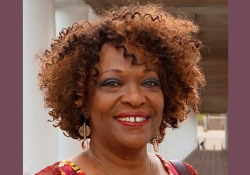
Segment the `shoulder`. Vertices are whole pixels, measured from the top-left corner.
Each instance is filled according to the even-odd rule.
[[[48,166],[45,168],[41,170],[37,173],[34,175],[61,175],[58,165],[60,162],[57,162],[52,165]]]
[[[48,166],[37,173],[34,175],[68,175],[66,174],[75,175],[85,175],[75,164],[68,160],[62,160],[64,161],[57,162],[52,165]]]

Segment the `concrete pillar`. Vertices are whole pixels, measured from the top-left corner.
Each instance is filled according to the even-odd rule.
[[[87,20],[89,19],[89,16],[93,17],[94,15],[93,10],[89,8],[91,7],[82,0],[56,0],[56,36],[58,36],[60,31],[64,28],[66,28],[70,26],[75,22]],[[65,137],[60,129],[58,129],[58,159],[60,160],[65,159],[71,157],[76,154],[80,153],[82,151],[81,146],[81,142],[78,141],[70,138]]]
[[[56,34],[58,37],[59,32],[64,28],[71,26],[74,22],[86,20],[90,19],[89,18],[89,5],[85,4],[86,3],[82,0],[56,0]]]
[[[38,66],[38,60],[34,60],[34,55],[41,49],[49,48],[51,39],[55,37],[55,8],[53,0],[23,0],[23,166],[24,174],[31,175],[50,164],[54,163],[57,159],[57,132],[47,120],[49,117],[48,110],[44,108],[44,104],[42,92],[39,90],[37,74]]]

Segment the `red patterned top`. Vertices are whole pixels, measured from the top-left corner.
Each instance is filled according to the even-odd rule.
[[[161,160],[169,175],[179,175],[177,171],[173,165],[167,160],[166,160],[160,155],[155,155]],[[191,174],[192,175],[198,175],[198,172],[189,164],[185,162],[184,163],[189,170],[189,171]]]
[[[54,164],[47,167],[35,174],[36,175],[86,175],[83,171],[72,162],[71,162],[67,160],[62,160],[64,161],[57,162]],[[174,167],[170,162],[166,160],[160,155],[155,155],[160,159],[169,175],[179,175]],[[195,171],[193,167],[190,165],[184,162],[185,164],[188,168],[191,173],[191,175],[198,175],[197,171]]]

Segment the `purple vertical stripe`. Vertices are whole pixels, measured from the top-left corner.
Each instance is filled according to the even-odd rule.
[[[250,174],[249,165],[249,155],[250,141],[249,137],[250,119],[249,114],[250,104],[249,99],[250,101],[250,56],[249,52],[250,48],[250,24],[249,13],[250,1],[236,0],[230,0],[229,5],[229,108],[228,115],[229,119],[228,124],[229,143],[228,147],[229,151],[229,175],[244,174]]]
[[[12,175],[16,174],[21,175],[22,173],[22,114],[23,116],[22,107],[22,39],[22,0],[16,1],[1,1],[0,10],[0,28],[1,32],[0,51],[1,49],[0,76],[1,81],[0,90],[1,108],[0,118],[1,116],[0,125],[0,131],[1,139],[0,143],[1,149],[0,157],[1,161],[1,174]]]

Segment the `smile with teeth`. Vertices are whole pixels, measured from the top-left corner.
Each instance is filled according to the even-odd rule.
[[[115,118],[120,121],[133,122],[142,122],[146,120],[146,118],[142,117],[125,117],[121,118]]]

